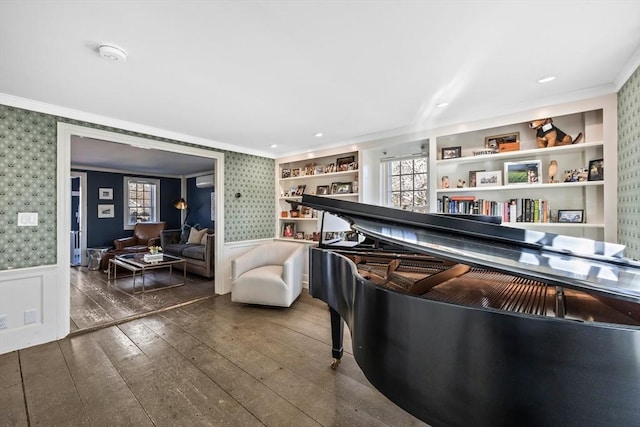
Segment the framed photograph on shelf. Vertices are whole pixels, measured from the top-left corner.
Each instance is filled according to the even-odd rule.
[[[325,172],[325,166],[320,165],[316,165],[314,170],[314,174],[316,175],[320,174],[324,174]]]
[[[588,181],[599,181],[604,180],[604,164],[603,159],[597,159],[589,161],[588,172]]]
[[[504,162],[504,170],[505,184],[507,185],[522,184],[537,184],[542,182],[541,169],[541,160],[526,160],[528,161],[510,162]]]
[[[113,200],[113,188],[99,188],[99,199],[102,200]]]
[[[300,168],[294,168],[293,170],[292,168],[291,175],[293,177],[299,177],[300,175]]]
[[[334,173],[335,171],[335,163],[331,163],[325,166],[325,173]]]
[[[584,210],[558,210],[558,222],[565,223],[584,223]]]
[[[477,172],[483,172],[486,170],[476,170],[472,171],[469,171],[469,177],[468,186],[471,187],[476,187],[477,185],[477,178],[476,176]]]
[[[283,223],[282,232],[282,237],[287,238],[293,238],[295,234],[295,223],[293,222],[285,222]]]
[[[114,218],[114,211],[115,209],[114,204],[98,204],[97,209],[98,210],[97,215],[98,218]]]
[[[295,233],[294,238],[295,239],[299,240],[303,240],[304,238],[304,232],[300,231],[299,231]]]
[[[485,145],[484,143],[486,149],[492,149],[501,152],[510,151],[514,151],[519,150],[519,142],[520,132],[514,132],[510,133],[485,137]]]
[[[295,192],[295,196],[301,196],[303,195],[306,188],[306,185],[302,184],[300,185],[298,185],[296,190]]]
[[[291,176],[291,169],[287,168],[283,168],[282,171],[281,178],[283,179],[292,177]]]
[[[316,187],[316,195],[325,195],[330,194],[330,186],[328,185],[320,185]]]
[[[349,170],[349,164],[354,163],[355,159],[355,156],[348,156],[346,157],[339,158],[336,160],[337,168],[337,172],[341,172]]]
[[[476,187],[498,186],[502,185],[502,171],[498,170],[492,171],[476,171]]]
[[[461,146],[456,146],[458,147],[443,147],[441,150],[441,157],[443,160],[448,159],[458,158],[461,157]]]
[[[352,186],[351,182],[340,182],[342,183],[338,183],[336,189],[336,193],[334,194],[347,194],[352,192]]]

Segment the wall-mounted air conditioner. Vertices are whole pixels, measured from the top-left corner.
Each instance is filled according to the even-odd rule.
[[[214,187],[215,182],[214,181],[214,175],[210,174],[212,175],[208,175],[200,176],[196,177],[196,187],[199,188],[210,188]]]

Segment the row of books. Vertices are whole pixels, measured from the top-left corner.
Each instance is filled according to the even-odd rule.
[[[438,200],[438,212],[443,213],[453,213],[476,214],[498,216],[502,217],[502,222],[550,222],[550,209],[548,200],[541,199],[521,198],[517,198],[504,201],[497,201],[482,199],[478,199],[474,196],[444,196]]]

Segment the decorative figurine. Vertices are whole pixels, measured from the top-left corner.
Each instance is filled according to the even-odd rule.
[[[449,178],[448,176],[444,176],[441,178],[441,182],[442,188],[444,188],[445,189],[450,187],[450,183]]]
[[[549,165],[548,172],[548,177],[549,183],[554,183],[556,182],[555,177],[557,173],[558,169],[558,165],[556,160],[551,160]]]
[[[542,148],[572,144],[578,143],[582,137],[582,133],[578,134],[575,139],[555,126],[554,127],[552,118],[541,119],[535,120],[529,123],[529,127],[536,130],[536,137],[538,148]]]
[[[464,188],[466,185],[466,181],[462,180],[463,179],[458,179],[457,184],[457,188]]]

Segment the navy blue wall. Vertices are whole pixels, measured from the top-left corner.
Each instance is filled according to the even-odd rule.
[[[105,172],[87,171],[87,247],[112,246],[114,239],[131,236],[133,230],[124,230],[124,213],[123,188],[125,176],[134,176],[152,178],[159,178],[154,176],[125,174]],[[166,178],[160,177],[160,221],[167,221],[167,229],[180,228],[180,211],[173,207],[173,200],[180,197],[181,180],[176,178]],[[98,218],[97,204],[114,204],[114,218]],[[99,188],[113,188],[113,200],[99,200]]]
[[[189,216],[186,222],[190,225],[194,225],[199,224],[201,227],[214,228],[214,224],[211,220],[211,194],[214,190],[214,188],[197,188],[195,184],[196,178],[187,178],[187,201],[190,211]]]

